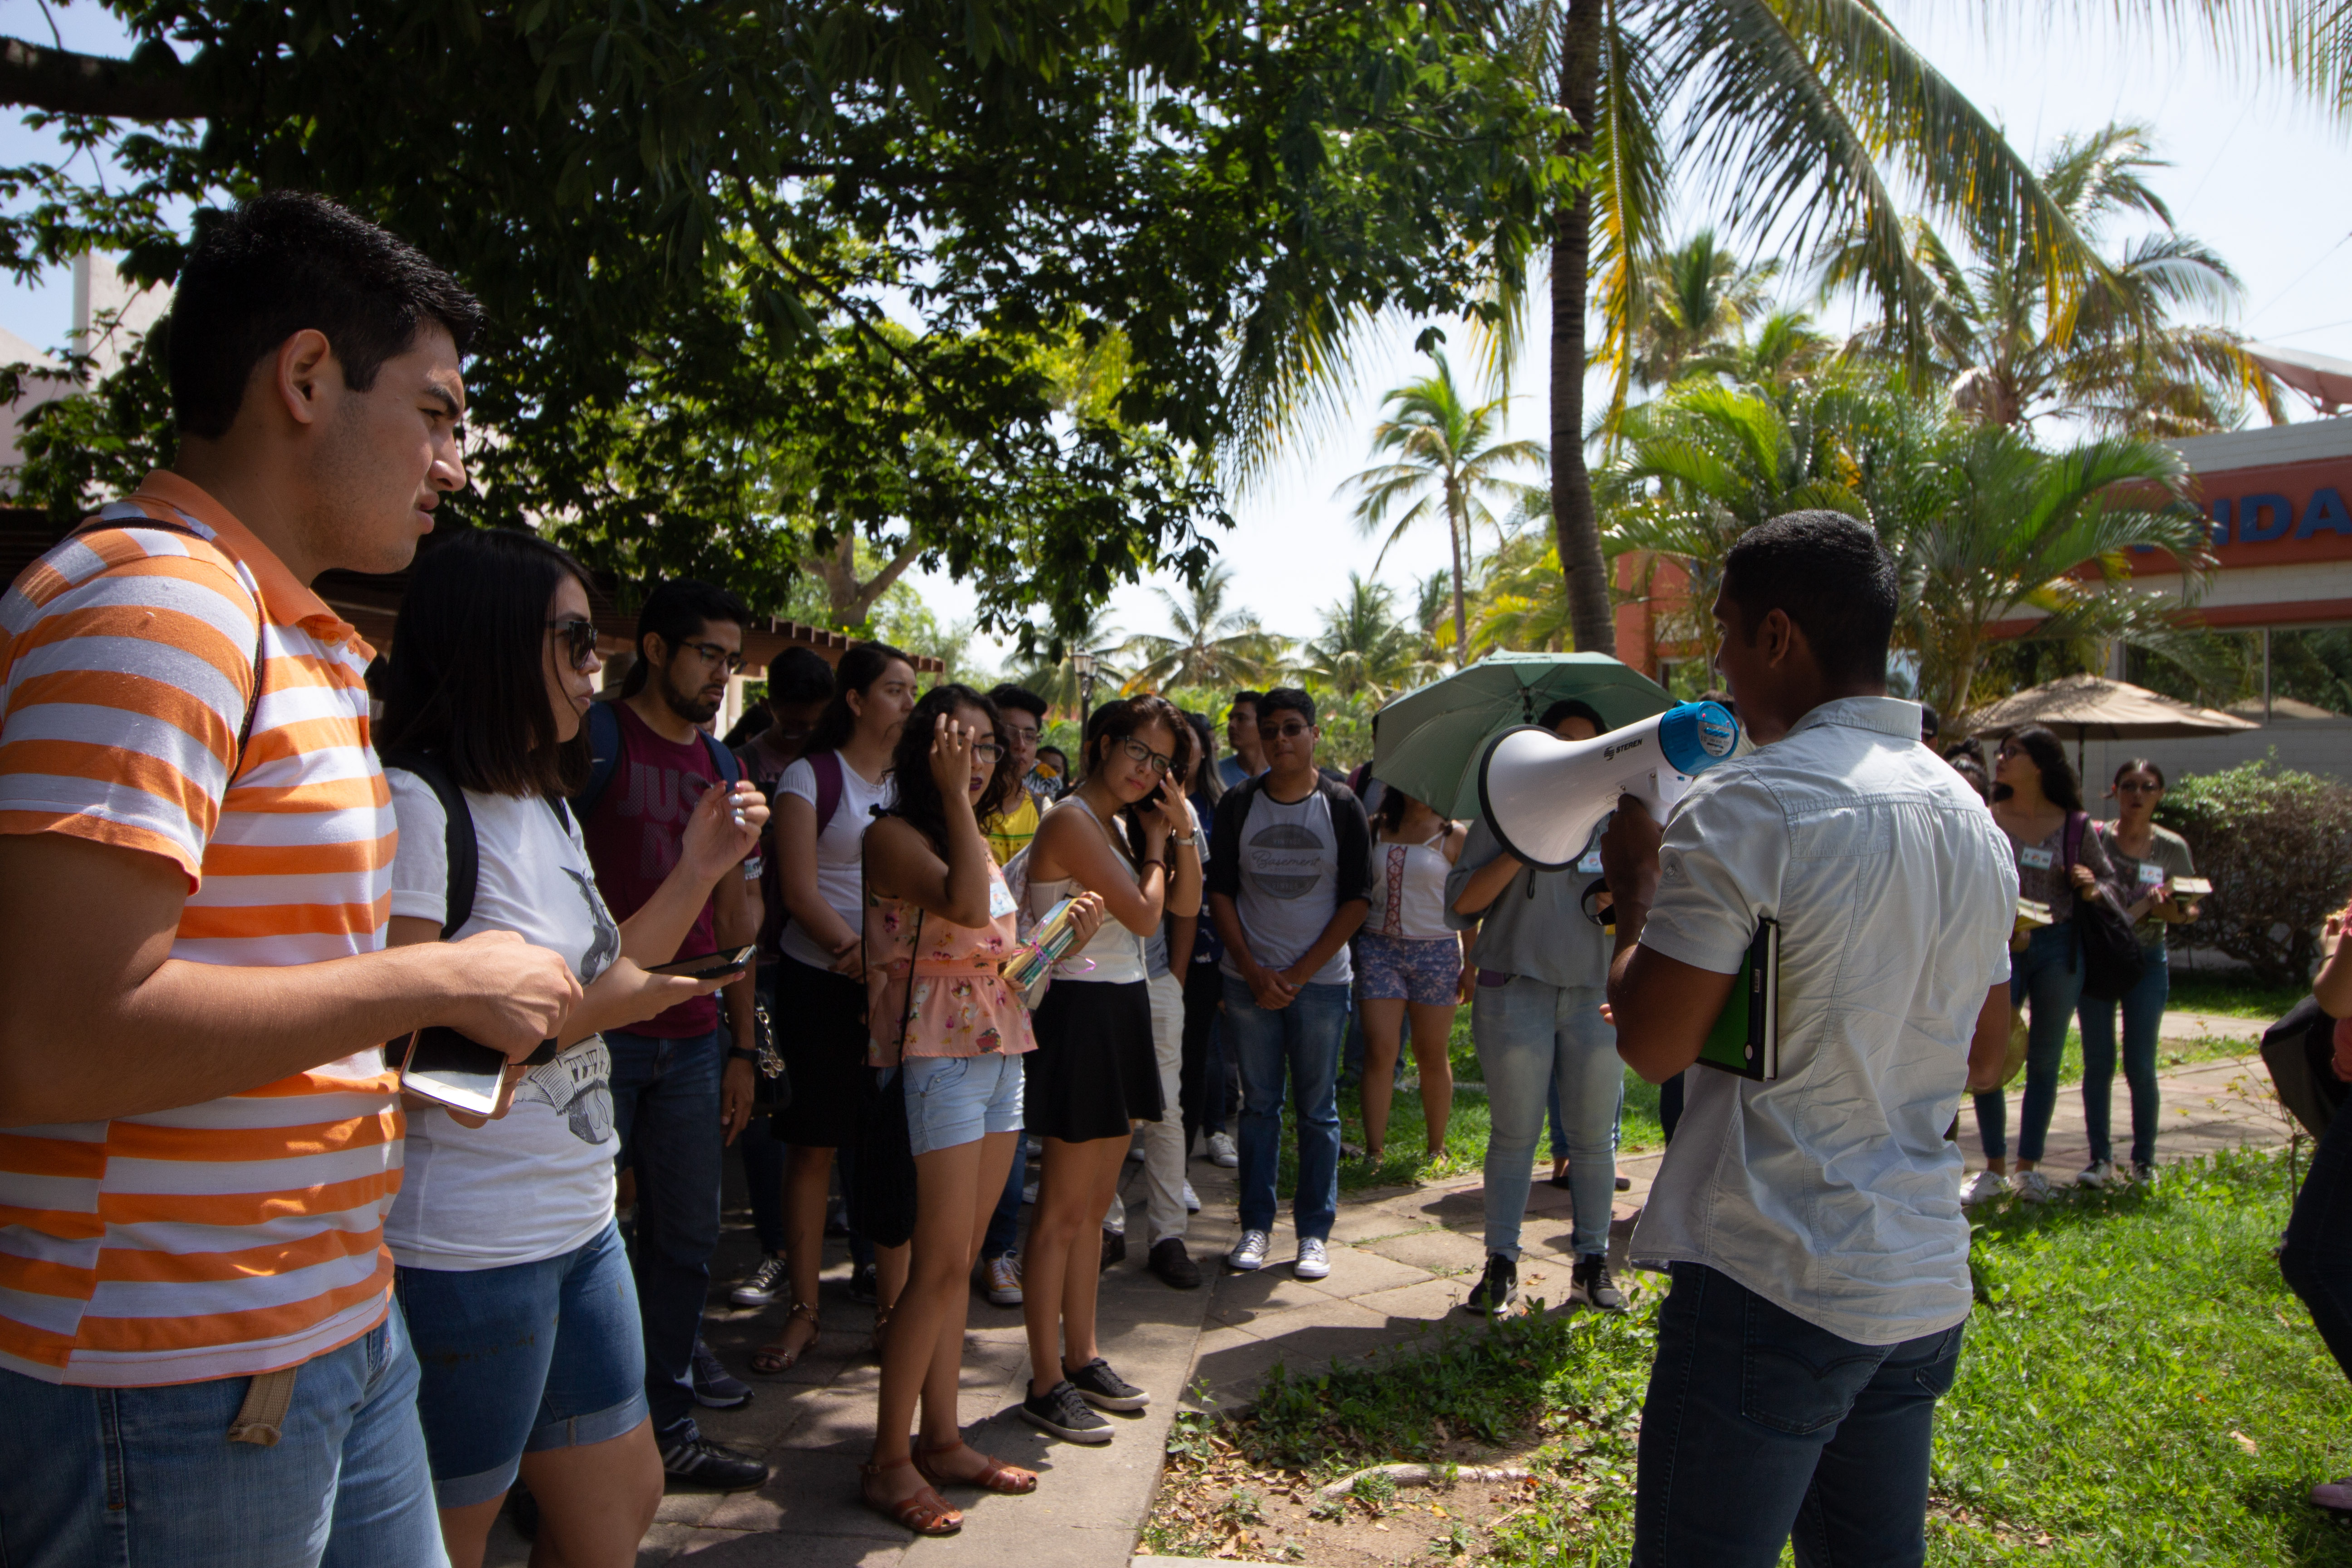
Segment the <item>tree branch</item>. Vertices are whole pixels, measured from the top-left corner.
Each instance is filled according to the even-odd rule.
[[[142,121],[202,119],[209,108],[198,100],[184,66],[163,64],[160,58],[115,59],[44,47],[12,38],[0,38],[0,103],[64,113]],[[159,47],[152,55],[168,55]]]

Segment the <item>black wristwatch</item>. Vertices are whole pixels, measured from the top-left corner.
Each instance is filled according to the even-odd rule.
[[[757,1051],[751,1048],[740,1046],[731,1046],[728,1050],[727,1057],[730,1061],[754,1061],[757,1058]]]

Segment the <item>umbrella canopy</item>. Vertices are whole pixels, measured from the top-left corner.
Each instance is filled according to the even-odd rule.
[[[1475,767],[1491,738],[1514,726],[1533,723],[1552,702],[1571,699],[1589,703],[1602,718],[1604,730],[1615,729],[1664,711],[1675,702],[1664,688],[1614,658],[1601,654],[1498,653],[1397,699],[1376,714],[1372,776],[1454,818],[1474,818],[1480,811]]]
[[[2110,740],[2171,738],[2242,731],[2261,726],[2232,714],[2182,702],[2134,685],[2091,675],[2074,675],[2020,691],[1973,715],[1970,729],[1977,734],[2010,731],[2037,723],[2082,741],[2091,737]]]

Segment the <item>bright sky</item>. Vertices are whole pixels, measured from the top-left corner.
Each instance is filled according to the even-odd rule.
[[[2001,124],[2027,157],[2110,120],[2137,120],[2152,127],[2159,152],[2175,165],[2155,177],[2180,227],[2214,246],[2243,279],[2246,300],[2232,323],[2263,340],[2352,359],[2352,144],[2276,85],[2252,86],[2195,48],[2120,38],[2105,22],[2055,32],[2038,20],[2039,5],[1956,5],[1949,0],[1889,0],[1889,8],[1920,49]],[[1317,630],[1318,612],[1341,595],[1350,569],[1370,573],[1378,544],[1361,538],[1336,490],[1369,459],[1367,441],[1383,391],[1423,372],[1408,324],[1367,347],[1347,413],[1321,441],[1300,441],[1260,489],[1234,500],[1235,530],[1214,542],[1234,572],[1234,602],[1257,612],[1272,629],[1304,637]],[[31,289],[0,280],[0,324],[43,348],[62,344],[70,325],[70,282],[61,274]],[[1391,552],[1382,574],[1404,597],[1412,582],[1446,563],[1443,530],[1405,541]],[[1548,437],[1542,358],[1519,367],[1508,435]],[[114,50],[121,37],[110,17],[87,4],[56,12],[68,47]],[[1125,632],[1164,631],[1165,612],[1147,585],[1115,595],[1110,616]],[[49,28],[36,0],[0,0],[0,33],[47,41]],[[971,591],[939,576],[913,579],[944,620],[971,614]],[[0,116],[0,159],[14,160],[32,140],[10,120]],[[1468,337],[1456,322],[1449,331],[1458,374],[1468,371]],[[1706,223],[1707,214],[1685,195],[1677,234]],[[1540,355],[1549,323],[1538,313],[1528,339]],[[1998,12],[1997,31],[1968,18]]]

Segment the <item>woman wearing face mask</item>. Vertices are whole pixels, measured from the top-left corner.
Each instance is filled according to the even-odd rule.
[[[2084,1058],[2083,1093],[2092,1163],[2076,1178],[2079,1184],[2102,1187],[2116,1178],[2111,1138],[2112,1082],[2116,1062],[2116,1012],[2119,1005],[2123,1018],[2122,1065],[2129,1089],[2132,1118],[2131,1167],[2134,1177],[2144,1179],[2151,1173],[2162,1100],[2156,1061],[2159,1026],[2168,994],[2168,926],[2197,919],[2195,902],[2182,903],[2173,893],[2175,879],[2195,875],[2187,841],[2152,820],[2167,787],[2163,772],[2147,759],[2134,758],[2118,769],[2109,794],[2119,804],[2116,822],[2102,826],[2102,837],[2125,892],[2126,909],[2143,950],[2142,979],[2117,1002],[2084,996],[2077,1008]]]
[[[488,1121],[410,1097],[404,1180],[385,1225],[401,1303],[424,1370],[419,1401],[448,1557],[460,1568],[480,1563],[488,1532],[520,1470],[540,1505],[539,1549],[568,1564],[629,1564],[663,1493],[663,1472],[647,1415],[642,1340],[630,1268],[614,1222],[614,1136],[607,1052],[598,1031],[647,1018],[723,983],[650,974],[638,965],[671,958],[720,875],[734,874],[767,816],[755,791],[709,791],[690,818],[679,864],[646,905],[617,927],[598,895],[581,834],[561,797],[588,772],[581,731],[599,667],[583,572],[566,553],[526,533],[486,531],[459,536],[423,555],[400,613],[379,733],[401,833],[392,881],[391,944],[441,941],[453,894],[472,910],[451,937],[502,929],[566,956],[585,990],[547,1063],[508,1069],[499,1110]],[[449,813],[425,774],[461,789],[478,866],[470,890],[449,886]]]
[[[2015,1181],[2008,1179],[2005,1092],[1999,1088],[1972,1097],[1989,1169],[1972,1177],[1961,1194],[1963,1204],[1979,1203],[2012,1188],[2030,1204],[2047,1200],[2053,1188],[2037,1168],[2055,1104],[2067,1029],[2081,996],[2084,973],[2074,921],[2080,901],[2096,897],[2099,882],[2114,882],[2114,870],[2099,835],[2088,827],[2076,776],[2056,736],[2041,726],[2026,726],[2000,743],[1996,755],[1991,816],[2010,839],[2018,862],[2021,898],[2047,905],[2053,923],[2032,931],[2021,948],[2012,945],[2011,1004],[2029,1012],[2028,1050]],[[2077,839],[2072,858],[2067,846]]]
[[[1034,1020],[1038,1048],[1025,1084],[1025,1125],[1045,1144],[1041,1185],[1024,1273],[1024,1307],[1033,1369],[1024,1418],[1069,1441],[1108,1442],[1111,1426],[1090,1407],[1129,1412],[1148,1405],[1150,1394],[1120,1379],[1097,1352],[1095,1330],[1100,1254],[1095,1236],[1116,1187],[1133,1125],[1179,1111],[1162,1103],[1142,942],[1169,908],[1198,915],[1202,868],[1179,784],[1189,773],[1192,732],[1177,710],[1161,697],[1113,700],[1096,711],[1087,730],[1080,785],[1046,815],[1026,856],[1031,914],[1043,915],[1065,896],[1099,894],[1109,917],[1082,958],[1062,962]]]
[[[1024,1060],[1034,1046],[1028,1010],[998,972],[1017,945],[1015,906],[980,825],[1019,787],[992,703],[968,688],[950,684],[925,694],[904,728],[894,755],[895,802],[867,832],[865,860],[871,901],[866,912],[871,1068],[901,1072],[918,1194],[908,1278],[898,1297],[882,1360],[876,1445],[862,1480],[868,1504],[920,1535],[953,1534],[962,1521],[933,1488],[966,1485],[1006,1496],[1034,1491],[1037,1476],[981,1454],[962,1441],[957,1408],[969,1294],[964,1283],[1022,1137]],[[1100,901],[1089,895],[1078,900],[1079,946],[1101,922]],[[921,1439],[910,1448],[908,1429],[920,1398]]]
[[[788,918],[780,938],[776,1042],[792,1085],[792,1100],[773,1119],[772,1132],[789,1147],[785,1169],[785,1235],[792,1306],[780,1339],[755,1351],[750,1366],[760,1374],[787,1372],[815,1341],[819,1330],[818,1290],[829,1172],[844,1129],[854,1127],[866,1090],[861,1077],[867,1038],[862,947],[864,834],[887,801],[891,756],[916,700],[916,675],[910,657],[885,645],[866,642],[846,651],[835,671],[835,689],[799,758],[785,770],[778,784],[774,849]],[[890,1279],[877,1285],[884,1321],[898,1281]]]

